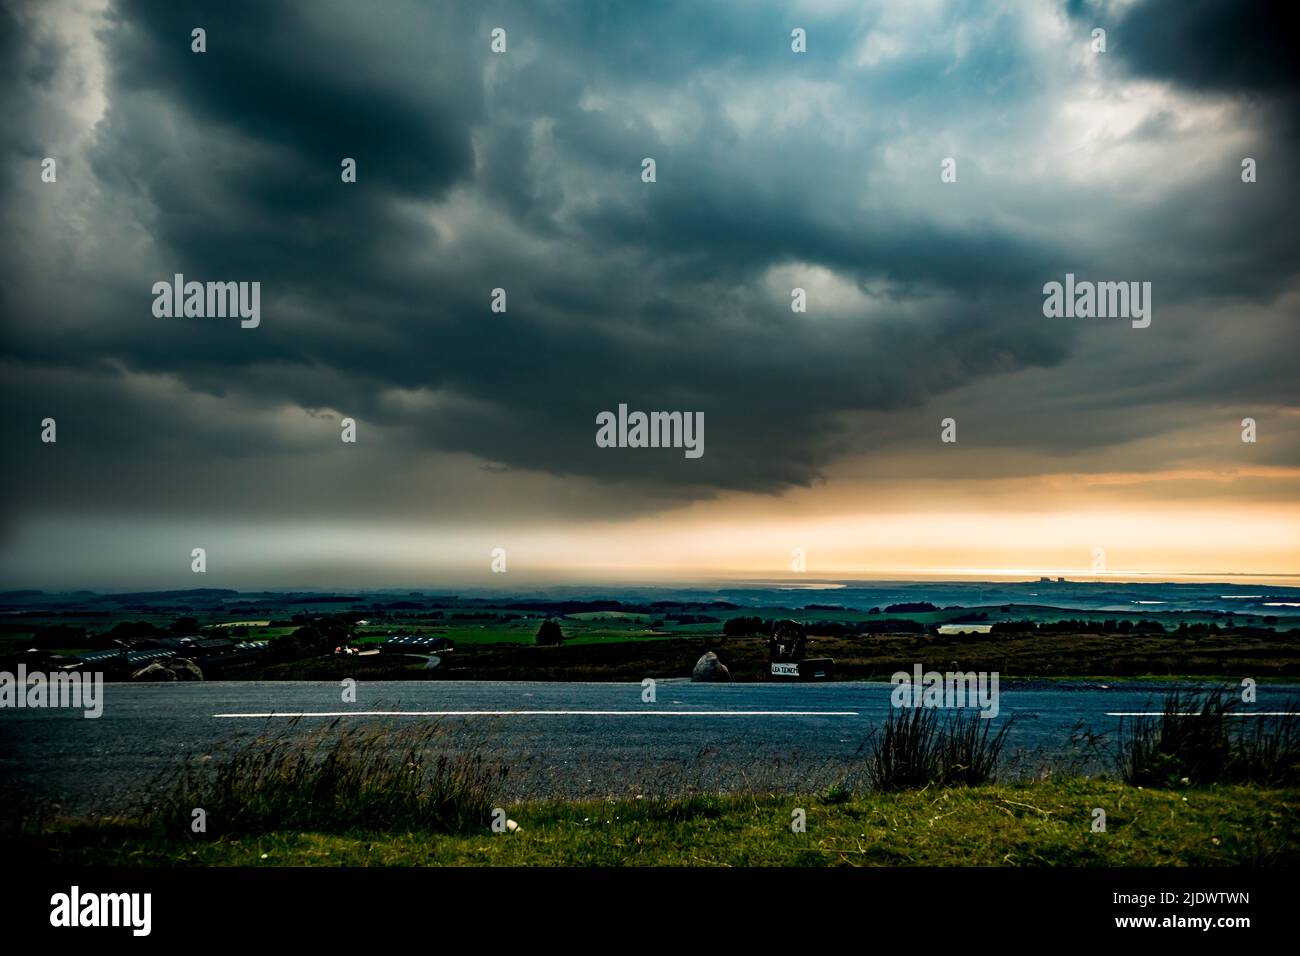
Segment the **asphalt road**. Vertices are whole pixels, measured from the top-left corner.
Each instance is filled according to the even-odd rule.
[[[7,815],[57,805],[65,813],[111,813],[148,805],[150,788],[185,761],[270,734],[337,733],[340,727],[364,723],[396,727],[438,724],[447,748],[479,746],[488,758],[510,766],[504,798],[535,796],[652,796],[701,789],[814,788],[863,772],[862,745],[889,713],[891,685],[879,683],[701,685],[682,681],[659,681],[655,703],[643,703],[639,684],[432,682],[360,683],[354,703],[344,703],[339,684],[326,682],[227,682],[105,685],[103,716],[85,720],[80,711],[53,709],[0,709],[0,806]],[[1031,772],[1045,764],[1098,768],[1096,757],[1069,743],[1080,725],[1113,738],[1122,718],[1107,714],[1159,710],[1162,688],[1156,685],[1057,684],[1002,688],[995,728],[1016,717],[1008,742],[1011,774]],[[1300,688],[1262,685],[1256,710],[1281,710],[1300,697]],[[329,716],[266,717],[267,713]]]

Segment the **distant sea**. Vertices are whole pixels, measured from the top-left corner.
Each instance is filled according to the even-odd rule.
[[[1047,581],[990,582],[850,581],[787,582],[702,585],[690,587],[561,587],[541,589],[533,596],[572,600],[610,599],[644,601],[724,601],[744,607],[780,606],[798,608],[812,604],[861,610],[901,603],[929,602],[939,607],[958,605],[965,607],[1013,604],[1066,608],[1095,612],[1216,611],[1300,618],[1300,587],[1230,583],[1123,583],[1058,580]]]

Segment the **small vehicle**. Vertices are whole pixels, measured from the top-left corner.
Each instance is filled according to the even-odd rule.
[[[834,658],[807,658],[807,629],[799,622],[792,620],[775,622],[769,642],[769,675],[775,679],[805,681],[832,680],[834,675]]]

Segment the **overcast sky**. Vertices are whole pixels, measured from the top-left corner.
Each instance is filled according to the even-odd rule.
[[[791,575],[792,549],[803,548],[809,577],[912,572],[1089,571],[1100,547],[1110,574],[1300,574],[1300,193],[1294,179],[1300,124],[1292,35],[1266,13],[1208,0],[723,3],[16,2],[0,0],[3,89],[3,469],[0,584],[12,587],[389,586]],[[1043,316],[1043,286],[1070,273],[1082,280],[1151,282],[1152,323]],[[618,408],[703,412],[705,453],[596,446],[596,414]],[[193,280],[261,282],[261,325],[221,317],[155,317],[152,285],[180,273]],[[207,548],[207,574],[191,573],[191,548]],[[507,552],[507,576],[489,571],[495,547]],[[356,419],[356,444],[340,441],[342,418]],[[357,160],[356,183],[341,181],[342,158]],[[41,442],[44,418],[57,420],[57,443]],[[942,419],[956,419],[956,443],[941,442]],[[1242,418],[1256,419],[1257,442],[1242,442]],[[807,312],[791,311],[793,288],[807,290]],[[193,28],[205,28],[207,52],[191,52]],[[507,290],[506,312],[490,310],[493,288]],[[806,53],[791,51],[793,29],[806,30]],[[42,181],[43,158],[56,159],[57,181]],[[1242,182],[1244,158],[1256,160],[1257,182]],[[943,159],[955,159],[956,182],[941,181]]]

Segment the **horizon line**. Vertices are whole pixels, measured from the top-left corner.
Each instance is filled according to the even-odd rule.
[[[451,590],[470,592],[506,592],[562,590],[684,590],[722,587],[754,589],[829,590],[860,586],[899,584],[944,585],[1056,585],[1060,584],[1105,586],[1128,585],[1243,585],[1248,578],[1295,582],[1289,583],[1258,582],[1267,587],[1300,588],[1300,573],[1226,573],[1221,578],[1213,575],[1182,575],[1154,578],[1148,573],[1138,573],[1132,578],[1109,575],[1088,575],[1072,579],[1066,575],[1030,572],[1021,575],[1013,572],[1005,575],[1008,580],[904,577],[856,578],[851,577],[741,578],[705,578],[677,581],[632,582],[530,582],[517,585],[447,584],[412,584],[333,586],[314,584],[271,585],[250,587],[211,585],[188,587],[158,585],[51,587],[0,587],[0,597],[28,593],[53,595],[217,591],[240,593],[282,593],[357,594],[398,592],[419,593],[445,592]],[[1185,580],[1190,577],[1205,578],[1197,581]]]

